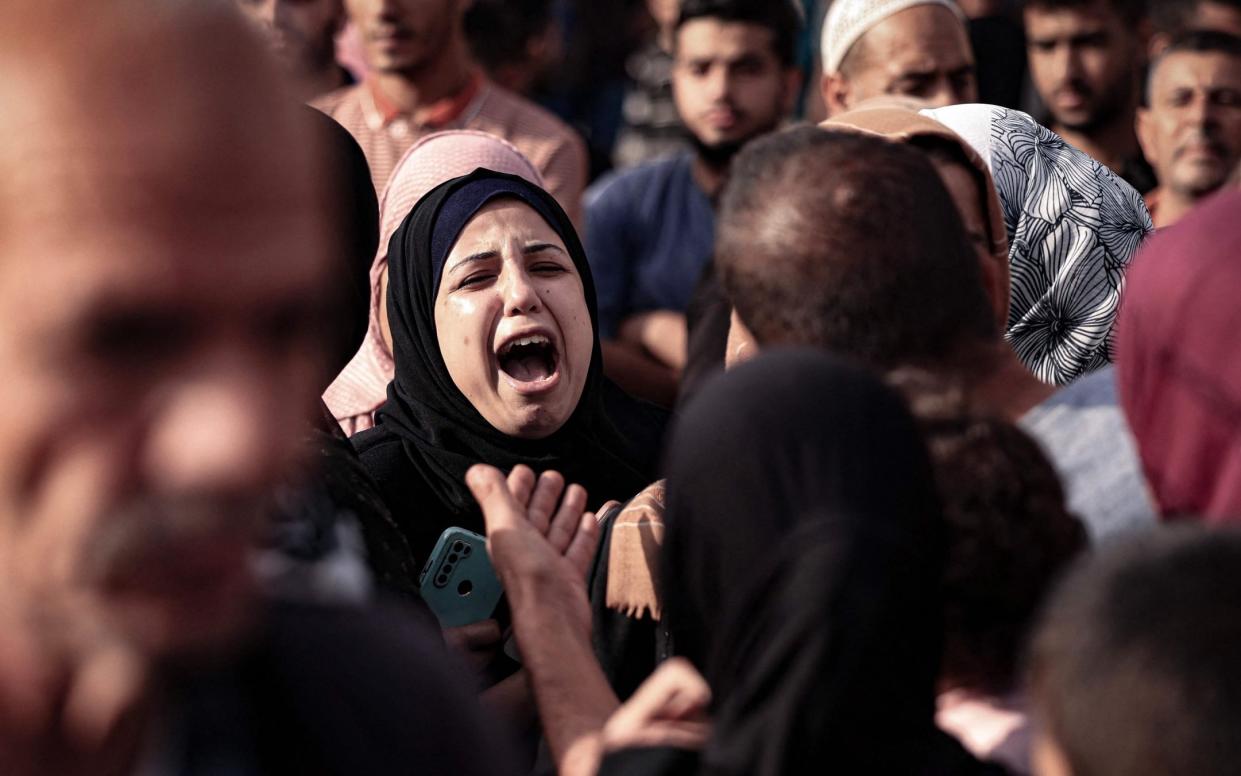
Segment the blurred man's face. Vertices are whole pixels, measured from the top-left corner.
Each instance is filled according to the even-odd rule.
[[[467,3],[462,0],[345,0],[348,16],[359,29],[364,45],[368,66],[380,72],[418,72],[434,62],[454,36],[463,35],[462,18]]]
[[[760,25],[719,21],[712,18],[697,18],[686,23],[677,31],[672,82],[675,102],[683,122],[702,148],[727,156],[747,141],[776,127],[791,108],[798,82],[796,70],[784,67],[774,51],[772,32]]]
[[[300,424],[314,400],[323,358],[313,311],[325,294],[326,261],[306,179],[278,143],[257,141],[252,131],[223,140],[195,125],[205,115],[161,108],[141,127],[107,115],[88,133],[59,110],[27,111],[17,147],[0,154],[0,308],[0,363],[4,363],[5,393],[0,415],[0,584],[54,622],[81,624],[90,621],[156,655],[210,646],[238,631],[252,602],[249,549],[271,485],[293,465]]]
[[[274,51],[293,72],[318,71],[330,66],[335,62],[335,37],[343,22],[343,8],[340,0],[237,0],[248,16],[260,25],[269,37]]]
[[[1133,104],[1137,79],[1143,60],[1143,50],[1138,31],[1128,24],[1103,0],[1097,0],[1093,4],[1079,7],[1053,8],[1028,7],[1024,13],[1031,76],[1037,91],[1059,126],[1078,131],[1088,132],[1123,117]]]
[[[1188,199],[1197,199],[1213,192],[1225,184],[1241,160],[1241,60],[1221,53],[1207,52],[1177,52],[1165,56],[1157,65],[1151,77],[1149,108],[1139,111],[1138,132],[1144,152],[1157,172],[1161,185]]]
[[[941,6],[924,4],[909,8],[892,15],[867,31],[849,56],[857,58],[847,64],[848,73],[829,75],[825,81],[826,99],[830,112],[839,113],[868,99],[884,95],[906,96],[916,99],[930,108],[977,101],[977,84],[972,50],[965,27],[953,12]],[[843,82],[833,86],[833,78]]]

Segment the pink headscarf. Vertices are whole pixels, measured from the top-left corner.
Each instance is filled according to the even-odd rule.
[[[1131,266],[1119,317],[1116,364],[1121,403],[1137,442],[1144,471],[1164,519],[1199,517],[1210,523],[1241,523],[1241,304],[1241,264],[1237,253],[1241,240],[1241,193],[1231,192],[1216,197],[1152,239]]]
[[[386,399],[386,389],[395,372],[392,356],[381,335],[379,311],[383,303],[380,281],[387,264],[388,244],[392,235],[421,198],[440,183],[467,174],[480,167],[519,176],[539,186],[544,186],[543,179],[528,159],[507,141],[483,132],[468,130],[454,130],[432,134],[416,142],[400,160],[380,201],[380,244],[370,273],[371,295],[368,331],[360,349],[323,395],[324,401],[348,436],[374,426],[374,413]]]

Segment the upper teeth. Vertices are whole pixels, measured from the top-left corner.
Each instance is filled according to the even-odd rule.
[[[519,338],[507,344],[504,349],[506,353],[516,346],[536,345],[549,344],[549,340],[545,335],[538,334]]]

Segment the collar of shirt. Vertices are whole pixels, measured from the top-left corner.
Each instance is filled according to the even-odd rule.
[[[484,86],[484,79],[480,71],[474,70],[465,85],[457,92],[427,105],[424,118],[419,126],[432,130],[441,129],[458,120],[477,99]],[[385,128],[397,122],[410,122],[410,116],[393,103],[382,93],[373,79],[367,79],[365,92],[369,97],[368,123],[374,128]]]

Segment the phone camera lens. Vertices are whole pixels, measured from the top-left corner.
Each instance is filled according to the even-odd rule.
[[[451,575],[455,567],[453,563],[446,563],[442,569],[442,573],[445,575]]]
[[[467,556],[471,553],[472,549],[469,545],[463,545],[463,548],[459,551],[463,558]]]
[[[464,546],[463,542],[458,540],[453,542],[452,549],[453,552],[460,552]]]
[[[458,585],[457,590],[462,597],[470,595],[472,591],[472,582],[468,580],[464,580]]]
[[[446,574],[442,574],[437,577],[435,581],[437,586],[442,587],[447,584],[448,578]]]
[[[448,555],[448,563],[455,563],[458,559],[459,555],[455,552]]]

